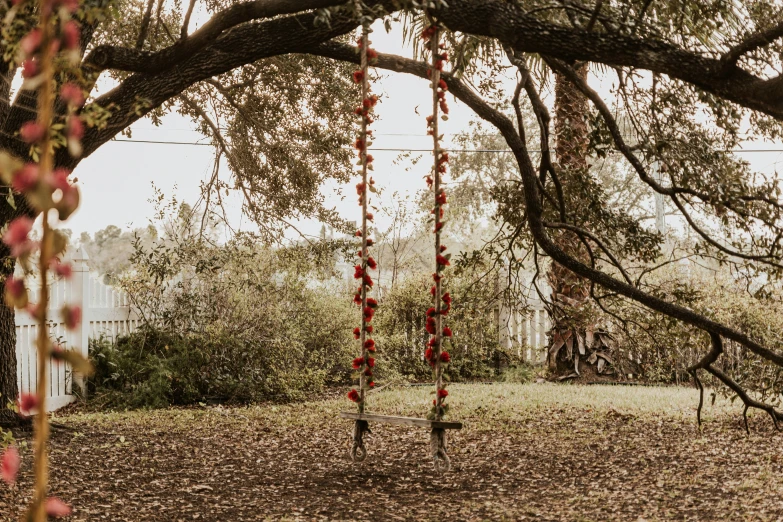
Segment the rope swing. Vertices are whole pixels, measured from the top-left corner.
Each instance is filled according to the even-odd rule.
[[[376,351],[375,342],[371,337],[373,330],[372,321],[377,305],[376,299],[367,296],[373,287],[373,281],[368,272],[377,268],[377,263],[369,254],[369,247],[373,245],[373,240],[368,237],[368,222],[373,221],[373,214],[368,212],[368,192],[375,192],[373,178],[368,179],[368,171],[372,169],[373,156],[367,153],[372,133],[369,127],[373,121],[372,114],[379,97],[370,94],[369,75],[369,63],[377,61],[377,53],[369,47],[370,19],[362,15],[362,33],[357,42],[360,59],[360,69],[353,73],[353,81],[360,85],[362,104],[353,111],[360,118],[361,126],[359,135],[354,143],[359,159],[357,163],[361,169],[361,180],[356,186],[362,213],[361,228],[354,234],[361,239],[361,248],[356,255],[361,259],[356,266],[354,276],[360,283],[352,302],[359,306],[361,313],[361,324],[353,330],[355,339],[360,340],[361,356],[353,360],[352,368],[358,371],[359,386],[349,391],[348,398],[356,403],[360,414],[365,412],[366,392],[374,386],[373,371],[375,360],[371,355]],[[351,456],[354,461],[363,461],[367,454],[363,441],[364,432],[369,432],[368,422],[362,420],[355,420],[354,439]],[[361,13],[361,3],[357,1],[357,12]]]
[[[367,177],[374,158],[367,152],[372,134],[369,128],[378,97],[370,93],[369,76],[369,65],[376,62],[378,55],[370,46],[369,35],[372,18],[362,15],[361,2],[357,0],[356,8],[362,22],[362,33],[357,42],[361,68],[353,73],[353,81],[361,87],[361,104],[353,111],[360,118],[361,128],[355,143],[362,179],[356,186],[362,213],[361,226],[354,235],[361,239],[361,248],[356,255],[361,259],[356,266],[354,276],[359,282],[353,301],[361,311],[361,324],[353,330],[354,338],[360,342],[361,355],[353,360],[352,368],[357,371],[358,386],[351,389],[347,397],[357,405],[358,412],[341,412],[340,417],[354,420],[353,442],[350,454],[353,461],[361,462],[368,456],[363,439],[365,433],[369,433],[369,422],[424,427],[431,428],[430,449],[436,472],[444,473],[450,470],[451,464],[446,451],[446,429],[462,429],[462,423],[442,420],[448,411],[445,370],[450,362],[450,356],[443,343],[450,343],[452,332],[445,323],[452,301],[449,293],[444,290],[444,269],[450,265],[450,257],[441,241],[441,236],[444,225],[444,208],[447,201],[442,179],[447,169],[448,153],[439,146],[442,139],[438,129],[438,120],[448,120],[448,108],[446,100],[447,83],[441,78],[441,72],[448,59],[444,44],[440,43],[441,29],[437,23],[431,21],[421,34],[429,64],[428,73],[431,82],[433,111],[427,118],[428,134],[433,137],[433,165],[431,173],[426,178],[428,189],[432,191],[434,200],[433,216],[435,240],[435,270],[431,289],[432,305],[426,312],[426,330],[430,336],[423,357],[433,370],[435,397],[427,419],[372,414],[366,413],[366,392],[373,388],[376,345],[372,338],[373,328],[371,322],[378,304],[377,300],[367,295],[373,290],[373,281],[368,272],[377,268],[377,262],[369,255],[369,248],[374,244],[368,233],[368,223],[374,219],[368,209],[369,192],[376,192],[373,179]]]
[[[430,336],[424,357],[433,369],[435,385],[435,397],[428,419],[441,421],[448,411],[449,405],[445,403],[448,393],[446,386],[444,371],[450,360],[450,354],[443,349],[445,339],[451,339],[452,332],[445,324],[445,318],[450,310],[452,301],[449,293],[444,291],[444,279],[443,272],[450,263],[450,254],[444,254],[447,248],[442,242],[442,232],[445,224],[444,215],[444,207],[447,202],[446,192],[442,182],[443,176],[446,172],[449,159],[447,152],[441,148],[442,136],[439,132],[439,119],[448,120],[448,109],[446,98],[447,85],[440,76],[448,56],[444,49],[446,45],[440,43],[441,29],[436,22],[432,22],[422,33],[422,38],[427,45],[430,56],[430,66],[427,73],[431,80],[433,112],[427,118],[428,134],[433,138],[433,168],[430,176],[425,179],[434,196],[434,206],[431,212],[434,216],[435,254],[435,271],[433,275],[434,284],[430,290],[434,305],[427,310],[426,329]],[[431,450],[435,467],[438,472],[442,473],[450,470],[450,461],[446,452],[446,435],[444,429],[433,427],[431,434]]]

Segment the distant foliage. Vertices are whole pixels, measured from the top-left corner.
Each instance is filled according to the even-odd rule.
[[[713,272],[691,265],[681,264],[658,272],[649,282],[659,288],[660,293],[690,307],[704,315],[745,333],[768,346],[777,346],[783,336],[783,303],[778,299],[751,293],[746,285],[721,269]],[[613,328],[621,356],[618,362],[627,372],[638,373],[641,377],[655,382],[672,383],[689,382],[691,378],[685,369],[703,356],[709,344],[709,337],[702,332],[670,318],[641,309],[636,305],[625,302],[616,308],[620,316],[626,320],[625,328]],[[735,343],[727,341],[724,355],[715,365],[731,374],[745,388],[772,402],[779,402],[783,391],[783,371],[777,366],[756,356]],[[730,391],[721,386],[717,389],[732,395]]]
[[[422,354],[429,337],[425,329],[427,307],[431,304],[430,288],[431,284],[431,274],[422,274],[404,280],[384,296],[376,316],[376,340],[380,354],[375,372],[381,379],[395,378],[426,381],[432,378],[432,370],[423,360]],[[494,321],[494,312],[491,306],[494,284],[476,283],[467,277],[456,275],[449,280],[448,290],[454,298],[454,304],[449,313],[449,323],[453,333],[449,373],[452,380],[458,381],[487,379],[493,377],[499,349],[497,325]]]

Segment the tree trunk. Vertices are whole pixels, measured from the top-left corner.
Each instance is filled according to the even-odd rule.
[[[18,396],[16,344],[15,310],[6,306],[3,299],[0,303],[0,425],[12,425],[17,423],[19,417],[6,407],[9,402],[13,403]],[[4,292],[4,283],[6,278],[13,273],[14,262],[6,248],[4,244],[0,248],[0,277]]]
[[[586,365],[579,365],[580,352],[584,352],[583,361],[589,354],[593,339],[597,345],[601,340],[587,331],[595,331],[595,320],[589,298],[589,282],[553,261],[547,275],[552,292],[552,300],[549,363],[560,376],[583,371]],[[587,120],[588,109],[587,100],[569,80],[558,74],[555,83],[555,143],[558,175],[563,186],[564,198],[567,212],[576,218],[580,216],[579,180],[588,175],[587,153],[589,144],[589,132]],[[557,245],[567,253],[585,263],[590,264],[587,252],[576,235],[568,231],[562,231],[554,237]],[[587,78],[588,69],[586,63],[576,71],[583,79]],[[579,225],[590,227],[586,222]]]

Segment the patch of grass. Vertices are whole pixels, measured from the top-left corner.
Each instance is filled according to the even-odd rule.
[[[491,384],[451,384],[450,389],[451,419],[466,421],[466,429],[514,429],[514,423],[530,420],[544,410],[553,414],[566,410],[580,410],[597,415],[615,415],[632,418],[641,417],[662,417],[696,421],[695,410],[698,403],[698,392],[693,388],[593,385],[495,383]],[[353,410],[353,405],[341,397],[336,399],[325,399],[281,405],[265,404],[231,408],[178,408],[150,411],[141,410],[137,411],[68,414],[63,420],[80,424],[123,425],[149,429],[186,429],[193,424],[209,424],[208,419],[217,415],[224,423],[241,425],[248,421],[275,426],[302,427],[344,422],[336,420],[339,412]],[[368,395],[368,411],[390,415],[425,417],[433,397],[433,387],[396,386]],[[725,415],[741,415],[741,406],[719,397],[713,405],[706,399],[702,417],[706,423]]]

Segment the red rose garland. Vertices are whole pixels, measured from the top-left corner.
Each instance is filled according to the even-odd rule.
[[[448,392],[445,388],[443,369],[450,361],[450,354],[442,349],[444,338],[451,338],[452,330],[444,325],[445,318],[451,307],[451,298],[449,292],[443,293],[443,271],[450,263],[450,254],[444,254],[447,247],[441,244],[441,235],[444,225],[444,207],[447,202],[446,192],[442,185],[442,177],[446,172],[449,159],[448,153],[441,148],[438,127],[439,112],[443,113],[442,117],[445,121],[449,112],[446,100],[447,83],[440,76],[448,56],[444,50],[445,45],[439,43],[440,29],[436,23],[425,28],[420,37],[428,44],[432,59],[428,74],[431,80],[433,96],[433,114],[427,117],[428,135],[433,136],[433,150],[434,162],[432,174],[426,178],[427,184],[434,194],[434,207],[431,212],[434,216],[435,252],[435,271],[433,275],[434,284],[430,291],[433,298],[433,306],[427,310],[426,329],[430,336],[424,356],[434,371],[436,393],[430,417],[439,421],[449,410],[445,402]]]
[[[368,221],[373,221],[373,214],[368,211],[368,191],[374,191],[374,179],[368,177],[368,170],[372,170],[373,156],[367,153],[372,133],[368,128],[373,121],[372,114],[378,100],[377,95],[371,95],[368,77],[368,64],[376,62],[378,54],[369,45],[368,35],[370,31],[368,25],[364,23],[362,34],[357,43],[361,58],[361,68],[353,73],[354,82],[361,85],[362,104],[353,111],[361,119],[361,131],[354,144],[359,158],[357,165],[361,166],[361,182],[356,185],[359,203],[362,208],[362,227],[354,235],[362,239],[361,248],[356,254],[361,260],[355,267],[354,278],[361,282],[352,301],[361,309],[361,325],[353,330],[354,338],[360,341],[361,355],[353,360],[352,367],[358,372],[359,382],[359,389],[352,389],[348,394],[348,398],[358,404],[359,413],[364,412],[365,404],[365,391],[374,386],[373,373],[375,359],[371,356],[376,350],[375,341],[369,337],[373,331],[371,322],[378,304],[376,300],[367,295],[373,287],[373,281],[368,272],[377,268],[377,262],[369,255],[368,248],[373,245],[373,240],[368,237]]]

